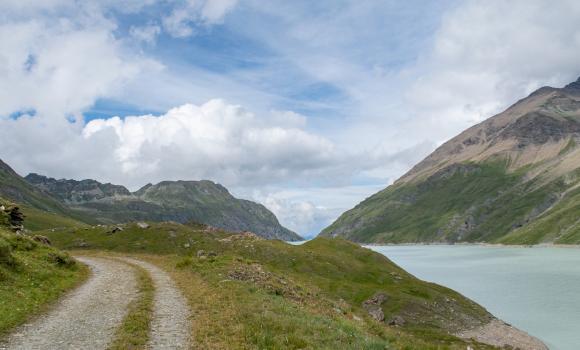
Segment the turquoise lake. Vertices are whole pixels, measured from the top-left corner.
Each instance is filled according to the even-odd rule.
[[[540,339],[553,350],[580,350],[580,249],[547,247],[527,248],[469,246],[433,246],[377,246],[367,247],[385,255],[400,266],[417,277],[427,281],[434,282],[456,290],[487,308],[492,314]]]

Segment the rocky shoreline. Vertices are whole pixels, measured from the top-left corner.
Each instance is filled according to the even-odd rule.
[[[527,333],[516,328],[498,319],[494,319],[486,325],[473,329],[461,332],[455,335],[460,338],[468,340],[471,339],[486,344],[503,348],[511,348],[523,350],[550,350],[543,342]]]

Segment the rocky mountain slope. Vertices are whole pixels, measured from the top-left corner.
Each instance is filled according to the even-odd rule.
[[[29,174],[25,179],[40,191],[49,193],[63,204],[88,216],[96,218],[100,223],[115,223],[140,220],[155,221],[173,221],[183,223],[194,221],[232,231],[251,231],[265,238],[289,240],[301,240],[298,235],[280,225],[275,215],[262,205],[233,197],[224,186],[208,181],[165,181],[155,185],[149,184],[133,193],[123,186],[100,183],[94,180],[58,180],[35,174]]]
[[[503,112],[465,131],[440,147],[392,185],[367,199],[347,212],[322,232],[322,236],[342,237],[361,242],[490,242],[515,244],[560,243],[580,243],[580,221],[577,216],[580,205],[580,79],[562,88],[543,87],[513,105]]]

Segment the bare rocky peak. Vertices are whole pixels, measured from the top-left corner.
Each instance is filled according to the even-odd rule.
[[[576,81],[562,88],[543,87],[511,106],[507,110],[484,121],[466,130],[441,146],[396,182],[403,183],[425,178],[445,167],[455,163],[468,162],[478,162],[494,159],[504,159],[512,170],[526,165],[538,163],[557,158],[572,140],[580,140],[580,78]]]
[[[115,197],[132,196],[131,192],[123,186],[108,183],[104,184],[92,179],[81,180],[81,181],[65,179],[56,179],[32,173],[25,177],[26,180],[38,188],[42,189],[56,196],[64,202],[70,204],[90,202],[110,197]]]

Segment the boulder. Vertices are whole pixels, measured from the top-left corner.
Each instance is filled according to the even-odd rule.
[[[372,318],[382,323],[386,318],[382,309],[382,305],[388,300],[388,296],[384,293],[376,293],[373,297],[363,302],[362,306],[368,313]]]
[[[403,326],[406,322],[404,318],[400,316],[396,315],[398,316],[395,316],[391,319],[389,320],[388,325],[393,326],[399,326],[397,327]]]

